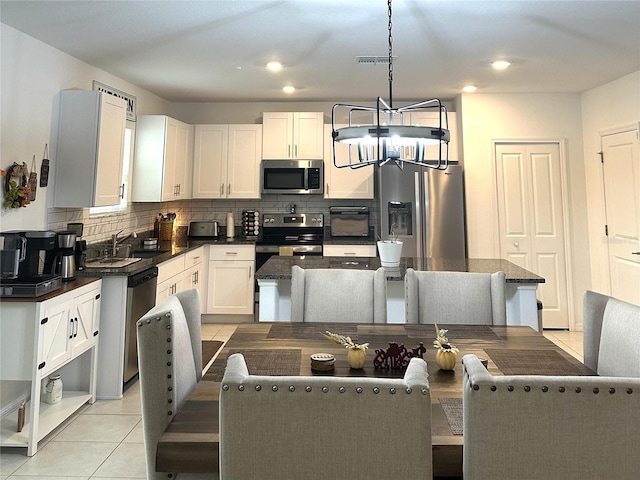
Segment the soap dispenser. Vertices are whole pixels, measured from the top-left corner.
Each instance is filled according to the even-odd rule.
[[[228,238],[232,238],[234,237],[235,229],[233,213],[232,212],[228,212],[226,218],[226,237]]]

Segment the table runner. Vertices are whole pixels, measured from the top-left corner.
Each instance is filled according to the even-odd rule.
[[[445,413],[452,432],[455,435],[463,435],[463,407],[462,398],[439,398],[439,401]]]
[[[226,364],[226,358],[235,353],[242,353],[245,359],[250,375],[298,376],[300,373],[301,349],[232,349],[225,356],[225,358],[220,357],[212,365],[207,375],[211,379],[218,382],[222,381]]]
[[[456,325],[438,324],[439,328],[448,330],[447,336],[455,345],[455,340],[461,339],[484,340],[496,341],[501,339],[489,326],[481,325]],[[424,337],[435,338],[435,326],[432,324],[409,324],[404,326],[407,336],[412,337]]]
[[[502,349],[485,349],[485,351],[501,372],[505,375],[543,375],[578,376],[583,374],[579,368],[572,364],[559,353],[553,350],[524,350]]]
[[[273,339],[308,339],[315,340],[322,339],[325,332],[328,331],[351,337],[355,342],[357,339],[357,327],[355,324],[333,323],[312,323],[308,324],[302,323],[274,323],[271,327],[267,337]]]

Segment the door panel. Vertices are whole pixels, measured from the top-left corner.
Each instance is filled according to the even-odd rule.
[[[605,191],[606,218],[608,229],[608,245],[611,282],[611,294],[616,297],[640,305],[640,254],[633,254],[640,251],[640,150],[637,130],[602,136],[603,158],[603,171]]]
[[[510,261],[545,278],[545,283],[538,285],[538,297],[543,303],[543,327],[548,328],[569,328],[567,274],[565,254],[564,221],[562,203],[562,188],[559,144],[496,144],[496,166],[501,257]]]

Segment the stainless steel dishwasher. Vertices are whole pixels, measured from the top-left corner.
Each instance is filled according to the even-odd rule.
[[[128,277],[127,288],[127,302],[125,332],[124,383],[125,385],[137,376],[138,372],[137,339],[137,333],[136,322],[148,311],[155,306],[156,291],[158,271],[158,267],[152,267],[139,273]]]

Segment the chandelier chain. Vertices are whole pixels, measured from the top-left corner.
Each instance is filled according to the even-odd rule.
[[[393,42],[392,31],[392,0],[388,0],[388,53],[389,57],[388,66],[389,96],[390,107],[393,108],[392,88],[393,76],[393,58],[392,60],[393,53],[392,46]]]

